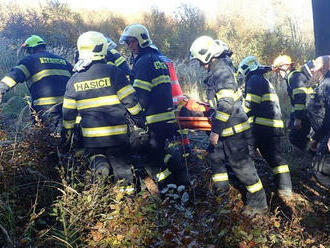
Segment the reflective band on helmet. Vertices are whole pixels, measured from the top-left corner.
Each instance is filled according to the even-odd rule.
[[[81,100],[76,101],[78,111],[79,110],[93,108],[111,105],[115,105],[120,103],[119,99],[118,99],[117,95],[111,95],[113,96],[108,96],[93,98]]]
[[[245,121],[245,122],[238,124],[233,127],[228,128],[224,129],[223,130],[222,134],[221,136],[225,137],[234,135],[235,133],[239,133],[249,129],[250,127],[250,125],[248,121]]]
[[[135,92],[134,88],[130,85],[128,85],[120,89],[117,93],[119,99],[121,100],[131,94]]]
[[[26,79],[28,79],[30,77],[30,73],[26,66],[22,64],[16,66],[14,67],[20,70],[24,73]]]
[[[258,182],[252,185],[246,186],[247,189],[250,193],[254,193],[261,190],[263,187],[261,180],[259,178]]]
[[[63,102],[63,97],[47,97],[43,98],[39,98],[33,101],[33,105],[37,106],[38,105],[49,105],[61,103]]]
[[[7,76],[5,76],[1,81],[7,85],[7,86],[12,87],[18,83],[13,79]]]
[[[172,173],[167,167],[167,169],[161,172],[156,175],[158,182],[164,180],[172,174]]]
[[[284,127],[284,124],[282,120],[277,120],[265,118],[257,117],[256,116],[255,123],[258,124],[266,126],[282,128]]]
[[[226,173],[217,173],[219,174],[214,174],[212,177],[213,182],[228,181],[228,174]]]
[[[127,125],[118,125],[116,126],[111,126],[92,128],[82,128],[82,132],[84,137],[99,137],[115,135],[126,134],[127,132]]]
[[[135,79],[134,82],[133,87],[135,87],[143,89],[149,91],[151,91],[152,85],[150,82],[145,81],[137,79]]]
[[[63,127],[66,129],[70,129],[74,128],[75,122],[75,120],[63,120]]]
[[[294,110],[299,111],[300,110],[304,110],[305,109],[305,105],[303,104],[294,104]]]
[[[293,89],[293,96],[297,94],[311,94],[313,93],[313,89],[309,87],[310,88],[304,87],[299,87],[301,88],[297,88]]]
[[[251,101],[256,103],[260,103],[262,98],[259,96],[254,94],[248,93],[247,94],[245,100],[247,101]]]
[[[77,107],[76,100],[67,98],[64,98],[63,103],[63,108],[70,109],[76,109]]]
[[[138,102],[134,107],[128,108],[127,109],[132,115],[136,115],[140,113],[142,110],[142,108],[140,104]]]
[[[171,112],[168,112],[152,115],[146,117],[147,123],[150,124],[164,121],[171,120],[175,119],[175,116],[174,111],[169,111]]]
[[[290,172],[289,167],[288,165],[280,165],[282,166],[274,167],[272,170],[272,172],[275,174],[279,174],[286,173]]]
[[[261,102],[268,101],[274,101],[278,102],[279,100],[277,95],[272,93],[267,93],[269,94],[264,94],[261,99]]]
[[[31,78],[31,82],[33,82],[33,83],[38,81],[45,77],[50,76],[62,76],[71,77],[71,76],[70,72],[66,70],[54,69],[46,69],[34,74]]]
[[[230,115],[224,112],[218,111],[216,111],[216,113],[215,118],[221,121],[226,122],[227,122],[230,117]]]

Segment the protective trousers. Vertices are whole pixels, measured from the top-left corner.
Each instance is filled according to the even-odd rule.
[[[123,185],[134,185],[134,178],[131,166],[127,157],[128,144],[127,146],[112,147],[92,148],[86,148],[86,152],[87,152],[90,159],[90,165],[91,169],[97,171],[100,166],[109,166],[109,173],[113,172],[114,177],[116,181],[123,180]]]
[[[313,169],[316,179],[324,186],[330,189],[330,153],[327,146],[328,137],[325,137],[320,143],[320,145],[317,153],[313,160]]]
[[[213,174],[212,179],[215,186],[218,190],[227,190],[229,185],[228,174],[225,165],[226,161],[228,161],[235,175],[246,188],[246,195],[247,205],[253,208],[266,208],[267,204],[265,192],[263,188],[262,183],[258,175],[254,164],[249,155],[247,137],[248,131],[242,133],[220,139],[216,146],[210,146],[208,156]]]
[[[155,178],[160,188],[161,188],[170,183],[173,183],[178,185],[187,184],[187,173],[182,163],[182,151],[175,146],[176,145],[170,146],[172,139],[174,140],[173,135],[175,134],[175,130],[170,129],[168,130],[149,130],[148,137],[146,140],[146,144],[143,146],[144,148],[140,153],[142,157],[139,162],[147,171],[153,178]],[[141,165],[136,166],[141,168]]]
[[[253,142],[252,142],[254,149],[258,148],[262,156],[266,161],[272,168],[273,175],[275,176],[275,180],[278,188],[278,190],[287,190],[292,191],[292,185],[289,166],[286,160],[283,155],[283,140],[285,137],[283,134],[278,136],[269,134],[264,132],[264,129],[258,129],[258,127],[254,127],[253,132]]]
[[[300,129],[296,129],[294,126],[294,118],[293,113],[291,113],[290,118],[290,123],[289,127],[290,127],[289,139],[291,144],[295,146],[301,150],[306,150],[310,141],[310,139],[308,136],[308,135],[310,132],[311,128],[311,124],[308,118],[306,116],[303,120],[302,118],[302,126]]]

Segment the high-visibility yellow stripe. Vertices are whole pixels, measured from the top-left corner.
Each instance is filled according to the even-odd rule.
[[[40,106],[45,105],[49,105],[61,103],[63,102],[63,98],[62,96],[60,97],[49,97],[39,98],[33,101],[33,105],[38,106],[36,105]]]
[[[155,87],[159,85],[159,84],[166,83],[171,83],[170,77],[167,75],[162,75],[156,78],[152,79],[152,87]]]
[[[311,94],[313,93],[313,89],[309,87],[310,88],[304,87],[299,87],[301,88],[297,88],[293,89],[293,96],[297,94]]]
[[[156,177],[158,181],[158,182],[164,180],[172,174],[172,173],[167,167],[167,169],[157,174]]]
[[[216,94],[217,100],[220,100],[222,98],[231,98],[235,101],[237,101],[242,95],[242,94],[240,90],[235,91],[231,89],[221,89],[223,90],[219,90]]]
[[[30,73],[26,66],[22,64],[16,66],[14,67],[20,70],[24,73],[26,79],[28,79],[30,77]]]
[[[134,186],[130,185],[131,186],[123,186],[118,189],[120,190],[118,191],[123,192],[130,195],[131,193],[132,195],[135,191],[135,190]]]
[[[108,61],[107,64],[113,65],[116,66],[112,61]]]
[[[245,100],[247,101],[251,101],[256,103],[260,103],[262,98],[259,96],[254,94],[248,93],[247,94]]]
[[[12,87],[16,85],[17,83],[15,80],[10,77],[6,76],[1,80],[1,81],[7,85],[7,86]]]
[[[263,187],[261,180],[259,178],[258,182],[252,185],[246,186],[247,189],[250,193],[254,193],[261,190]]]
[[[179,145],[182,143],[179,141],[175,141],[177,142],[171,142],[168,144],[168,148],[171,148]]]
[[[140,104],[138,102],[134,107],[128,108],[127,109],[132,115],[136,115],[140,113],[142,110],[142,108]]]
[[[75,120],[63,120],[63,127],[66,129],[70,129],[74,128],[75,122]]]
[[[248,121],[245,121],[245,122],[238,124],[232,127],[223,129],[223,131],[221,135],[221,136],[226,137],[234,135],[235,133],[239,133],[249,129],[250,127],[250,125]]]
[[[276,101],[278,102],[279,100],[277,95],[273,93],[267,93],[269,94],[264,94],[261,99],[261,102],[266,101]]]
[[[64,76],[71,77],[71,76],[70,72],[66,70],[56,69],[46,69],[34,74],[31,78],[31,80],[33,83],[38,81],[45,77],[50,76]]]
[[[242,106],[245,113],[248,113],[252,110],[250,109],[243,104]]]
[[[145,81],[137,79],[135,79],[133,85],[133,87],[135,87],[143,89],[149,91],[151,91],[152,85],[150,82]]]
[[[117,93],[119,100],[121,100],[131,94],[135,92],[135,91],[132,85],[128,85],[124,87],[117,91]]]
[[[82,118],[80,115],[77,115],[76,119],[75,120],[75,124],[79,124],[81,122]]]
[[[91,128],[82,128],[82,132],[84,137],[100,137],[116,135],[125,134],[127,133],[127,125],[118,125],[116,126],[110,126]]]
[[[265,118],[260,117],[256,117],[255,122],[257,124],[267,126],[281,128],[285,127],[284,126],[284,124],[282,120],[277,120]]]
[[[304,110],[306,108],[304,104],[294,104],[294,110],[298,111],[296,110],[300,111],[298,110]]]
[[[250,116],[248,119],[248,121],[249,123],[253,123],[254,121],[254,116]]]
[[[125,58],[121,56],[120,58],[119,56],[119,58],[115,60],[114,64],[118,67],[120,65],[124,62],[125,62]]]
[[[70,109],[76,109],[77,107],[76,100],[67,98],[64,98],[63,103],[63,108]]]
[[[92,98],[81,100],[76,101],[78,111],[79,110],[91,108],[94,108],[104,106],[115,105],[120,103],[119,99],[118,99],[117,95],[112,95],[110,96],[106,96],[102,97]]]
[[[212,177],[212,181],[215,182],[228,181],[228,174],[226,173],[216,173],[218,174],[214,174]]]
[[[175,116],[174,111],[169,111],[171,112],[166,112],[153,115],[150,115],[146,117],[147,123],[150,124],[164,121],[169,120],[175,119]]]
[[[224,122],[227,122],[230,117],[230,115],[224,112],[218,111],[216,111],[216,113],[215,118]]]
[[[286,173],[290,172],[289,167],[287,164],[285,165],[278,166],[273,168],[272,171],[274,174],[279,174]]]
[[[164,158],[164,162],[166,165],[172,156],[171,154],[166,154]]]

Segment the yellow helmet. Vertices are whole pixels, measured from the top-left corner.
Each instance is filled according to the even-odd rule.
[[[45,41],[39,36],[37,35],[31,35],[30,37],[26,39],[24,43],[23,42],[22,47],[28,48],[32,48],[42,45],[46,45]]]
[[[102,33],[94,31],[88,31],[79,36],[78,40],[77,41],[77,46],[79,53],[79,59],[94,60],[99,60],[104,59],[107,53],[108,43],[106,38]]]
[[[293,62],[290,56],[286,55],[281,55],[277,57],[274,61],[272,67],[276,70],[281,69],[279,68],[285,65],[292,65],[293,63]]]

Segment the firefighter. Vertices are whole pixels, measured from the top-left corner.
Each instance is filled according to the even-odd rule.
[[[311,122],[312,127],[315,132],[313,136],[314,146],[317,151],[316,155],[313,161],[313,168],[316,178],[321,184],[330,189],[330,69],[329,56],[321,56],[314,60],[306,63],[303,67],[310,77],[312,82],[316,83],[319,82],[318,86],[315,90],[315,94],[313,94],[310,101],[307,106],[307,112]]]
[[[119,42],[122,44],[126,43],[134,57],[133,65],[131,73],[131,78],[139,100],[146,113],[146,118],[148,130],[147,137],[147,145],[141,152],[143,155],[143,161],[145,167],[157,182],[160,189],[169,183],[174,183],[178,185],[184,184],[188,184],[185,167],[184,169],[181,159],[177,154],[170,154],[169,150],[174,147],[167,144],[174,140],[176,134],[177,126],[174,111],[171,86],[171,81],[168,68],[159,55],[159,51],[153,44],[148,31],[146,27],[140,24],[132,24],[125,28],[120,38]]]
[[[249,136],[249,131],[250,127],[247,116],[242,109],[241,96],[238,92],[238,86],[236,81],[227,56],[222,54],[224,50],[210,37],[206,36],[201,36],[192,43],[190,50],[190,59],[199,61],[200,65],[207,69],[208,74],[204,82],[207,88],[207,96],[209,100],[215,102],[216,113],[212,120],[212,128],[209,138],[210,144],[208,150],[209,152],[208,157],[211,161],[211,168],[213,172],[212,179],[215,187],[220,191],[226,191],[229,185],[228,180],[228,175],[225,164],[228,160],[233,171],[242,184],[244,184],[247,190],[246,196],[247,200],[247,205],[242,213],[248,216],[264,213],[267,209],[266,195],[261,181],[257,174],[256,169],[249,155],[247,139]]]
[[[115,66],[107,64],[105,60],[107,52],[108,43],[104,35],[98,32],[91,31],[81,34],[77,41],[77,45],[79,53],[79,59],[74,68],[75,73],[69,81],[65,93],[63,105],[63,123],[62,142],[64,146],[69,143],[77,115],[79,114],[82,118],[81,125],[85,151],[89,154],[90,166],[96,177],[103,177],[108,175],[112,170],[116,180],[123,180],[122,189],[128,192],[134,191],[132,170],[126,158],[129,146],[128,141],[128,135],[127,114],[139,126],[144,126],[145,119],[143,113],[142,108],[137,99],[134,88],[129,83],[124,73]]]
[[[289,123],[290,130],[289,139],[291,143],[297,147],[302,150],[306,150],[309,148],[310,140],[308,136],[310,132],[311,125],[306,113],[306,104],[314,90],[310,87],[308,87],[309,83],[308,78],[302,70],[298,70],[294,67],[294,63],[290,57],[286,55],[279,55],[274,61],[272,67],[274,71],[278,73],[286,82],[287,86],[287,90],[293,110],[290,116],[290,125]]]
[[[284,129],[284,123],[283,121],[278,97],[273,86],[264,76],[265,73],[271,70],[271,67],[264,67],[260,65],[255,56],[248,56],[241,61],[238,67],[238,72],[244,76],[246,85],[245,86],[245,110],[249,118],[250,123],[252,123],[252,132],[254,149],[258,149],[263,157],[272,168],[272,171],[276,179],[277,185],[278,195],[281,199],[286,201],[291,200],[292,194],[292,186],[289,165],[283,156],[281,147],[283,144],[282,140],[285,136]]]
[[[0,86],[0,103],[3,94],[18,84],[26,81],[32,98],[32,111],[36,112],[38,117],[49,130],[51,132],[60,132],[60,128],[62,120],[62,105],[65,89],[67,82],[71,76],[72,70],[72,65],[62,57],[51,53],[46,50],[46,43],[40,36],[32,35],[22,44],[22,48],[28,55],[19,61],[18,65],[12,68],[10,72],[5,77],[1,79]]]

